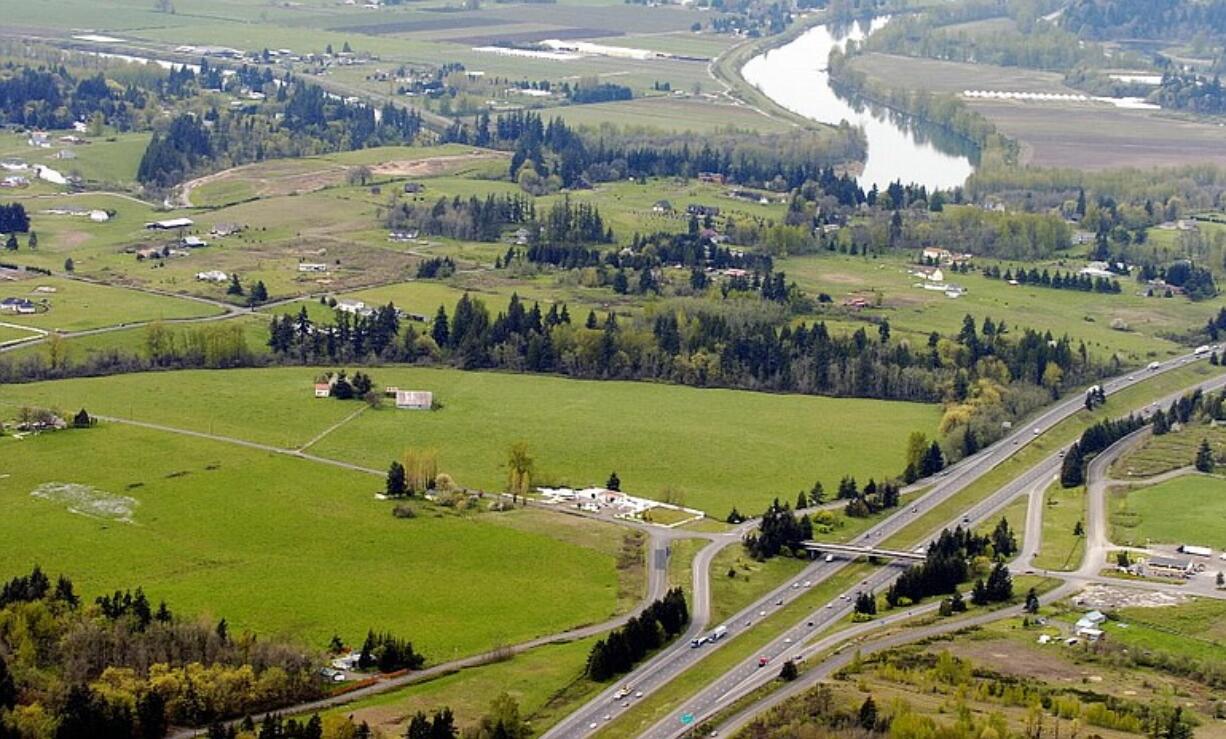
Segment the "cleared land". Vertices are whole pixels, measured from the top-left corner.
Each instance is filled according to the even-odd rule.
[[[197,317],[221,314],[220,308],[199,302],[56,277],[33,276],[29,279],[0,283],[0,297],[15,297],[28,299],[38,305],[38,312],[31,315],[3,314],[2,321],[45,330],[76,331],[133,322]]]
[[[432,390],[444,408],[427,414],[386,409],[365,412],[312,447],[312,453],[383,469],[408,447],[439,449],[440,468],[465,485],[492,490],[504,489],[506,449],[516,440],[526,440],[535,457],[538,483],[600,484],[616,469],[626,491],[654,498],[670,485],[690,505],[722,516],[735,505],[756,512],[782,491],[806,489],[820,478],[829,490],[843,474],[879,478],[897,471],[907,435],[914,430],[934,431],[939,416],[937,406],[868,400],[776,395],[641,383],[576,381],[551,377],[391,367],[371,370],[376,384]],[[320,368],[168,373],[84,379],[0,388],[0,403],[50,405],[142,420],[294,448],[361,406],[355,403],[313,399],[310,387]]]
[[[87,598],[119,588],[143,586],[153,600],[166,599],[179,613],[226,617],[235,628],[294,635],[322,648],[332,633],[358,643],[369,628],[390,629],[413,640],[433,662],[607,618],[617,606],[618,576],[604,533],[576,545],[510,524],[494,523],[495,513],[460,515],[418,504],[420,514],[412,520],[392,517],[392,504],[373,499],[383,482],[378,477],[196,438],[105,423],[93,430],[57,432],[24,439],[0,438],[0,500],[6,513],[0,528],[0,576],[11,577],[37,563],[49,571],[69,573]]]
[[[1113,491],[1110,497],[1112,533],[1112,541],[1117,544],[1144,545],[1148,542],[1176,544],[1190,544],[1226,548],[1226,480],[1219,477],[1199,474],[1190,474],[1152,486],[1133,490]]]

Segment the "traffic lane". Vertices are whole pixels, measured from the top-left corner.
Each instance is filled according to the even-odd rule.
[[[687,713],[696,716],[704,715],[727,701],[730,692],[737,691],[748,682],[767,674],[773,677],[782,663],[794,653],[802,649],[809,637],[838,622],[852,612],[856,596],[864,590],[876,592],[890,583],[906,565],[898,562],[879,570],[842,593],[778,635],[775,639],[722,675],[718,681],[706,687],[640,736],[652,739],[672,736],[676,729],[686,725],[684,719]]]
[[[755,602],[724,622],[729,634],[706,649],[692,649],[689,642],[706,630],[699,624],[694,623],[674,644],[633,672],[620,678],[592,701],[546,732],[545,737],[586,736],[624,710],[625,699],[614,699],[614,695],[625,685],[631,685],[633,689],[629,698],[634,699],[646,696],[695,664],[713,648],[717,648],[751,627],[764,614],[769,615],[807,591],[806,587],[792,588],[793,582],[809,581],[815,584],[847,564],[843,561],[830,562],[816,561],[761,599]]]

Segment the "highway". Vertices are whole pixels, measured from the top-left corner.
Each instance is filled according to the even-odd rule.
[[[778,666],[787,659],[802,660],[842,642],[936,608],[937,603],[932,603],[862,624],[806,646],[803,641],[804,623],[795,627],[688,700],[640,736],[649,739],[658,739],[685,736],[689,729],[680,716],[687,714],[695,726],[733,702],[770,681],[778,674]],[[1087,471],[1088,492],[1087,543],[1081,567],[1074,573],[1043,573],[1065,578],[1064,584],[1044,597],[1055,601],[1093,583],[1223,597],[1215,588],[1187,587],[1195,582],[1185,584],[1119,580],[1101,576],[1108,551],[1118,548],[1107,540],[1106,489],[1117,482],[1107,478],[1108,468],[1119,456],[1149,435],[1148,428],[1126,437],[1095,457]],[[1041,545],[1043,491],[1059,474],[1062,454],[1055,453],[1000,489],[973,509],[971,525],[982,522],[1019,495],[1029,495],[1027,536],[1010,568],[1027,568]],[[845,650],[805,673],[803,686],[789,686],[730,718],[719,727],[721,731],[738,728],[760,711],[805,688],[846,664],[850,656]],[[886,638],[860,650],[869,653],[944,631],[950,631],[1016,614],[1016,607],[970,619],[927,627]],[[823,609],[834,622],[851,612],[851,601],[840,601],[833,609]],[[1195,385],[1206,392],[1226,387],[1226,374]],[[895,575],[884,569],[868,580],[878,590]],[[1155,402],[1157,407],[1165,407],[1192,388],[1173,393]],[[767,667],[758,667],[758,656],[770,657]]]
[[[762,617],[791,602],[807,589],[791,587],[794,582],[811,581],[815,586],[844,568],[849,562],[837,559],[833,562],[815,561],[794,578],[738,612],[724,624],[729,634],[719,641],[696,649],[689,646],[689,639],[713,626],[697,616],[709,613],[705,592],[693,598],[694,620],[685,637],[621,679],[544,734],[545,739],[591,735],[627,708],[612,697],[625,684],[633,687],[627,704],[631,706],[695,665],[706,654],[736,639]],[[891,537],[986,474],[1051,427],[1085,407],[1083,394],[1075,391],[1022,424],[1002,440],[951,467],[933,482],[931,489],[864,533],[853,543],[876,544]],[[757,658],[766,655],[772,662],[804,637],[834,623],[850,610],[855,589],[881,590],[898,573],[897,565],[883,568],[838,601],[843,605],[820,609],[779,635],[771,644],[675,709],[642,737],[671,736],[680,725],[682,714],[698,714],[708,710],[733,686],[758,671]],[[1059,469],[1060,457],[1054,453],[956,518],[930,532],[934,537],[943,527],[983,520],[1015,498],[1048,480]],[[1109,397],[1149,378],[1201,359],[1191,353],[1165,361],[1158,369],[1117,377],[1100,383]],[[1199,384],[1209,390],[1226,384],[1226,375]],[[713,557],[717,547],[706,547]],[[696,583],[701,573],[695,572]]]

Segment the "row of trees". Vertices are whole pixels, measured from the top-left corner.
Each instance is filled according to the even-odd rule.
[[[1119,280],[1084,274],[1075,274],[1067,271],[1063,274],[1058,271],[1052,274],[1046,268],[1040,273],[1035,267],[1028,270],[1019,268],[1016,273],[1007,268],[1002,275],[998,266],[993,265],[982,270],[984,276],[993,279],[1002,279],[1008,282],[1016,281],[1020,285],[1028,284],[1037,286],[1096,293],[1119,294],[1122,290]]]
[[[971,572],[968,560],[989,553],[993,541],[990,537],[978,535],[959,526],[952,530],[944,529],[937,540],[929,545],[925,561],[906,570],[891,584],[885,595],[887,601],[893,608],[905,603],[914,603],[932,595],[947,595],[956,591],[958,586],[969,579]]]
[[[788,325],[784,314],[753,311],[701,301],[669,301],[656,316],[619,317],[610,312],[601,322],[592,314],[585,326],[577,326],[562,318],[566,310],[542,312],[538,304],[528,308],[513,294],[506,311],[493,316],[481,300],[465,294],[450,317],[441,306],[427,334],[410,326],[402,332],[390,306],[352,324],[340,313],[332,326],[316,325],[304,312],[272,320],[269,344],[277,358],[286,361],[440,361],[466,368],[488,367],[564,374],[584,378],[658,379],[700,386],[726,386],[844,396],[873,397],[928,401],[971,399],[973,383],[982,378],[1013,386],[1031,384],[1056,392],[1063,384],[1097,376],[1103,369],[1091,364],[1084,346],[1075,354],[1068,339],[1026,330],[1014,340],[1002,325],[984,319],[983,332],[969,315],[956,338],[931,333],[924,348],[914,348],[909,341],[892,341],[886,331],[871,339],[864,327],[849,335],[833,335],[824,323]]]
[[[680,588],[673,588],[662,598],[653,602],[639,615],[628,620],[626,624],[594,644],[587,660],[586,673],[593,680],[602,682],[631,670],[645,656],[685,630],[691,619],[683,592]]]
[[[1062,486],[1066,488],[1076,487],[1085,483],[1088,464],[1097,455],[1119,440],[1145,426],[1149,421],[1143,417],[1131,414],[1123,419],[1110,419],[1101,421],[1086,429],[1078,441],[1073,444],[1066,453],[1062,461],[1060,479]]]

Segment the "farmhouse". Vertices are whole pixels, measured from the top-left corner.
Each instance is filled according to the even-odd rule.
[[[152,230],[171,230],[191,227],[195,224],[192,219],[184,217],[179,218],[169,219],[146,223],[144,228]]]
[[[658,214],[669,213],[673,212],[673,207],[670,201],[666,200],[659,200],[654,203],[652,207],[652,211]]]
[[[939,283],[944,281],[944,275],[942,270],[938,267],[920,267],[914,270],[912,274],[925,280],[926,281]]]
[[[196,280],[209,282],[220,283],[226,282],[229,278],[226,272],[219,270],[211,270],[207,271],[199,272],[195,275]]]
[[[1078,272],[1082,275],[1092,277],[1114,278],[1116,275],[1110,271],[1108,263],[1101,261],[1092,261]]]
[[[302,262],[298,264],[298,272],[305,273],[316,273],[327,272],[329,267],[324,263],[318,263]]]
[[[318,382],[314,384],[314,398],[327,398],[331,396],[332,386],[331,380],[328,382]]]
[[[190,248],[199,248],[208,246],[208,242],[196,236],[186,236],[181,240],[180,244],[185,247]]]
[[[424,410],[430,410],[433,406],[433,393],[429,391],[397,390],[395,394],[395,401],[397,409]]]
[[[352,300],[341,300],[336,303],[336,310],[346,313],[362,316],[369,316],[375,312],[362,301]]]
[[[35,304],[28,300],[21,298],[8,297],[0,301],[0,311],[21,314],[32,314],[36,312]]]
[[[693,216],[704,217],[708,216],[715,217],[719,215],[720,211],[720,207],[700,204],[688,204],[686,210],[687,214]]]
[[[714,172],[698,172],[698,180],[701,182],[721,185],[725,184],[725,177],[723,174]]]
[[[953,254],[947,249],[935,247],[924,248],[921,255],[924,262],[929,263],[950,263],[953,259]]]
[[[967,289],[960,285],[953,283],[947,283],[944,290],[946,297],[953,299],[959,298],[967,293]]]
[[[239,233],[245,229],[244,225],[236,223],[217,223],[210,230],[210,234],[215,237],[222,238]]]

